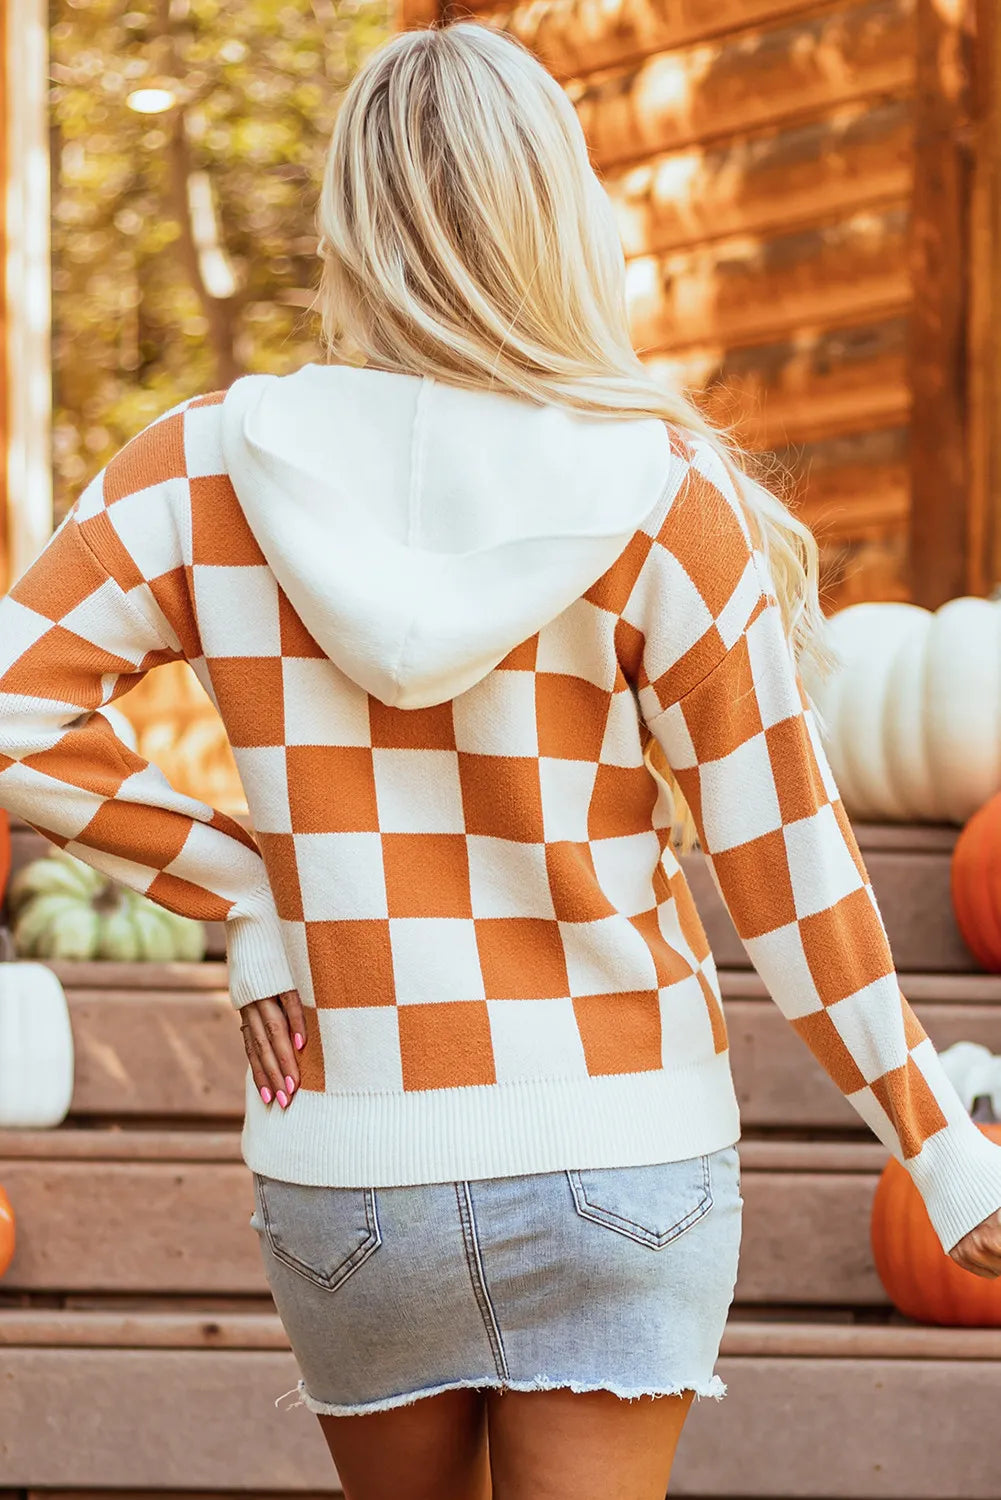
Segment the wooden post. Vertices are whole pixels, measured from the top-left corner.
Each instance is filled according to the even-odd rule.
[[[914,601],[931,608],[968,589],[971,500],[967,405],[970,223],[973,141],[970,64],[972,26],[962,0],[917,0],[915,17],[916,81],[914,104],[915,164],[910,252],[913,287],[909,357],[912,398],[911,455],[910,581]]]
[[[8,417],[9,393],[7,363],[6,358],[0,358],[0,590],[4,590],[9,580],[8,493],[6,454],[8,450]],[[7,94],[6,81],[8,75],[7,54],[7,41],[9,26],[6,0],[0,1],[0,76],[4,81],[4,98]],[[0,189],[6,184],[8,177],[9,144],[6,111],[0,108]],[[0,354],[6,349],[8,338],[8,313],[5,276],[0,276]],[[7,192],[0,190],[0,264],[6,264],[6,247],[8,236],[7,211]]]
[[[3,188],[0,216],[0,356],[0,587],[5,588],[29,565],[52,531],[52,509],[50,434],[51,388],[50,339],[49,174],[47,102],[48,15],[46,0],[0,0],[0,80],[4,102],[0,114],[0,171]]]
[[[971,202],[971,235],[969,365],[970,469],[970,590],[988,595],[1001,586],[1001,24],[996,11],[997,0],[977,0],[973,82],[977,131]]]

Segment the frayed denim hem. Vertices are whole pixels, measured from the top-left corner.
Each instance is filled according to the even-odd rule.
[[[541,1375],[532,1380],[506,1380],[501,1377],[485,1377],[447,1382],[440,1385],[397,1394],[380,1400],[346,1405],[319,1401],[310,1395],[303,1380],[299,1381],[297,1389],[298,1399],[283,1409],[288,1410],[301,1405],[316,1415],[351,1416],[368,1414],[396,1409],[451,1390],[466,1389],[492,1389],[521,1392],[544,1391],[561,1389],[580,1394],[602,1390],[607,1391],[624,1400],[635,1400],[644,1397],[664,1397],[694,1391],[696,1400],[710,1398],[719,1401],[727,1394],[727,1387],[719,1375],[713,1375],[708,1382],[682,1382],[667,1388],[625,1388],[613,1382],[579,1382],[567,1380],[553,1380]],[[284,1395],[275,1402],[276,1407],[285,1399]]]

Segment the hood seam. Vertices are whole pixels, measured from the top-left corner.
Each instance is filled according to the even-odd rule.
[[[405,673],[408,652],[410,651],[417,625],[416,617],[412,616],[403,634],[396,664],[395,670],[389,674],[396,690],[393,703],[387,706],[398,706],[401,695],[405,690]]]
[[[411,445],[410,471],[408,494],[408,517],[407,544],[412,547],[419,541],[422,525],[422,493],[426,427],[425,408],[430,399],[433,377],[423,375],[416,399]]]

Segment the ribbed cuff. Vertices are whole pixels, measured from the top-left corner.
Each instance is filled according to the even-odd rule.
[[[232,1003],[237,1010],[256,1000],[272,997],[296,987],[282,940],[281,927],[270,886],[259,888],[248,900],[240,915],[229,918],[226,925],[229,989]]]
[[[1001,1145],[988,1138],[967,1114],[926,1140],[919,1156],[905,1163],[922,1197],[933,1227],[947,1253],[968,1233],[1001,1208]]]

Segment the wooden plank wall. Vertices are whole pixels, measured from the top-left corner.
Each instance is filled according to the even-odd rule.
[[[1001,580],[1001,314],[1001,29],[996,0],[976,0],[976,43],[973,49],[973,84],[972,125],[966,141],[972,156],[972,180],[970,186],[970,252],[969,361],[970,485],[972,494],[970,548],[974,563],[981,561],[980,575],[971,577],[972,591],[985,594]]]
[[[7,277],[6,272],[8,248],[8,193],[3,190],[0,194],[0,589],[7,589],[9,578],[8,476],[7,458],[9,434],[9,398],[7,349],[8,343]],[[8,70],[10,63],[8,41],[10,33],[9,0],[0,0],[0,116],[0,183],[5,189],[8,179],[9,121],[8,117],[10,92],[7,86]]]
[[[994,582],[985,559],[989,482],[974,483],[967,401],[972,262],[969,245],[972,122],[993,108],[992,71],[982,66],[976,99],[968,88],[972,24],[963,6],[936,6],[932,0],[610,0],[473,0],[438,13],[443,20],[474,16],[509,29],[537,52],[573,98],[618,214],[627,254],[634,337],[654,367],[698,392],[716,419],[734,424],[749,447],[778,455],[824,548],[830,608],[862,598],[913,598],[927,604]],[[979,359],[994,358],[994,308],[980,305]],[[428,0],[403,0],[403,25],[427,24]],[[988,156],[993,135],[984,130],[979,152]]]

